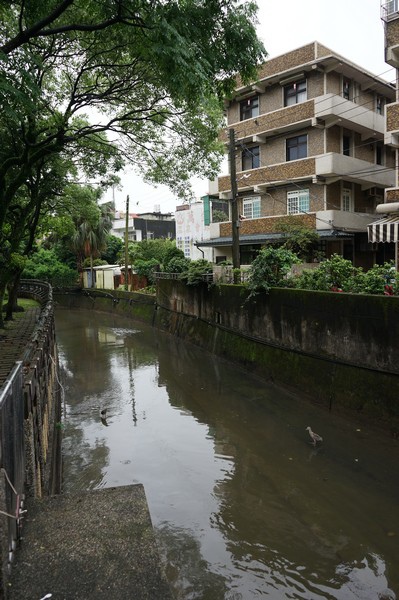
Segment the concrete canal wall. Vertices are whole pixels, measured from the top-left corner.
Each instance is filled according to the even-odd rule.
[[[0,487],[0,509],[3,513],[0,520],[0,598],[7,598],[10,569],[21,532],[26,504],[26,496],[37,498],[59,492],[61,480],[60,424],[61,416],[61,390],[58,380],[58,367],[52,294],[51,286],[43,282],[32,281],[21,283],[20,295],[36,300],[39,304],[37,308],[30,308],[17,319],[13,327],[3,330],[0,340],[0,350],[3,370],[8,368],[8,374],[0,387],[0,450],[1,464]]]
[[[347,408],[389,425],[395,435],[399,426],[399,348],[398,344],[399,298],[316,292],[292,289],[272,289],[270,293],[248,300],[248,294],[244,287],[224,285],[212,287],[191,288],[176,281],[162,280],[158,291],[157,326],[230,360],[237,361],[249,370],[266,379],[297,389],[330,409]]]

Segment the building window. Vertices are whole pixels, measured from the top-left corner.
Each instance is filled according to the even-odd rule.
[[[261,217],[261,197],[247,197],[243,199],[243,217],[247,219],[252,219]]]
[[[286,139],[286,160],[289,161],[305,158],[307,157],[307,135],[306,134]]]
[[[299,190],[291,191],[287,192],[287,211],[289,215],[309,212],[309,207],[310,203],[309,196],[309,192],[308,188],[303,190]]]
[[[129,241],[137,241],[137,232],[135,231],[130,231],[132,232],[128,232],[128,237]]]
[[[191,247],[190,238],[191,237],[187,236],[184,239],[184,255],[186,258],[190,258],[190,251]]]
[[[377,95],[376,102],[376,110],[377,114],[383,115],[384,113],[384,100],[382,97],[378,96]]]
[[[292,83],[284,87],[284,105],[288,106],[303,102],[307,100],[307,88],[306,79],[301,81]]]
[[[342,149],[343,155],[348,156],[352,155],[351,154],[351,137],[347,135],[343,135],[342,142]]]
[[[260,164],[260,146],[252,146],[254,147],[245,148],[242,153],[242,170],[247,170],[252,169],[259,168]]]
[[[176,244],[177,248],[183,251],[183,238],[179,236],[176,240]]]
[[[249,119],[254,117],[259,116],[259,97],[255,96],[244,100],[240,102],[240,119],[241,121]]]
[[[383,146],[381,143],[377,143],[376,146],[376,164],[379,165],[383,165],[384,163],[383,150]]]
[[[352,92],[352,84],[351,80],[343,78],[343,88],[342,92],[343,98],[347,100],[351,100]]]
[[[145,239],[150,240],[154,239],[154,232],[148,231],[147,232],[147,238]]]
[[[386,9],[388,16],[398,12],[398,0],[389,0],[386,5]]]
[[[351,212],[353,211],[352,200],[352,190],[347,188],[342,189],[342,210],[347,212]]]

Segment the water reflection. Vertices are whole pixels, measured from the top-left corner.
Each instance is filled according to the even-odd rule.
[[[362,599],[393,598],[399,587],[397,562],[399,537],[397,460],[398,444],[363,427],[326,413],[295,396],[282,391],[192,347],[140,325],[105,315],[59,311],[56,316],[57,334],[66,393],[65,438],[65,491],[142,482],[145,488],[153,521],[159,538],[166,571],[178,598],[219,600],[305,598]],[[305,430],[308,425],[323,435],[323,445],[314,449]],[[106,424],[100,419],[100,407],[107,407]]]

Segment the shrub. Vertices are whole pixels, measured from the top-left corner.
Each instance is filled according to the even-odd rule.
[[[165,267],[165,271],[171,273],[182,273],[187,270],[190,263],[189,259],[188,259],[184,257],[176,256],[172,258],[171,258],[169,262]]]
[[[278,248],[270,247],[266,247],[261,250],[251,265],[249,271],[249,276],[247,286],[251,292],[249,298],[261,291],[269,292],[270,287],[280,285],[294,263],[295,265],[301,262],[296,254],[282,247]]]
[[[212,263],[204,259],[200,259],[198,260],[194,260],[189,262],[188,267],[181,275],[181,279],[186,282],[187,285],[200,285],[206,281],[206,275],[213,274],[213,268]]]
[[[331,258],[322,262],[318,268],[311,270],[305,270],[297,279],[297,287],[304,289],[330,291],[336,291],[357,292],[362,291],[364,274],[361,268],[354,267],[351,262],[334,253]]]

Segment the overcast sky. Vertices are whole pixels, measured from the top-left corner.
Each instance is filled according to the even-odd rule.
[[[258,0],[259,12],[259,20],[258,35],[262,40],[268,53],[269,59],[314,41],[318,41],[364,69],[389,81],[394,81],[395,77],[394,71],[384,61],[384,37],[383,24],[380,18],[380,0],[304,0]],[[157,205],[162,212],[174,211],[178,202],[166,187],[160,186],[156,188],[143,183],[140,178],[130,173],[122,177],[122,190],[114,190],[117,209],[125,209],[126,195],[130,195],[130,212],[142,212],[153,211]],[[207,193],[208,189],[207,181],[197,181],[194,185],[194,192],[198,197]],[[111,199],[110,192],[105,199]]]

